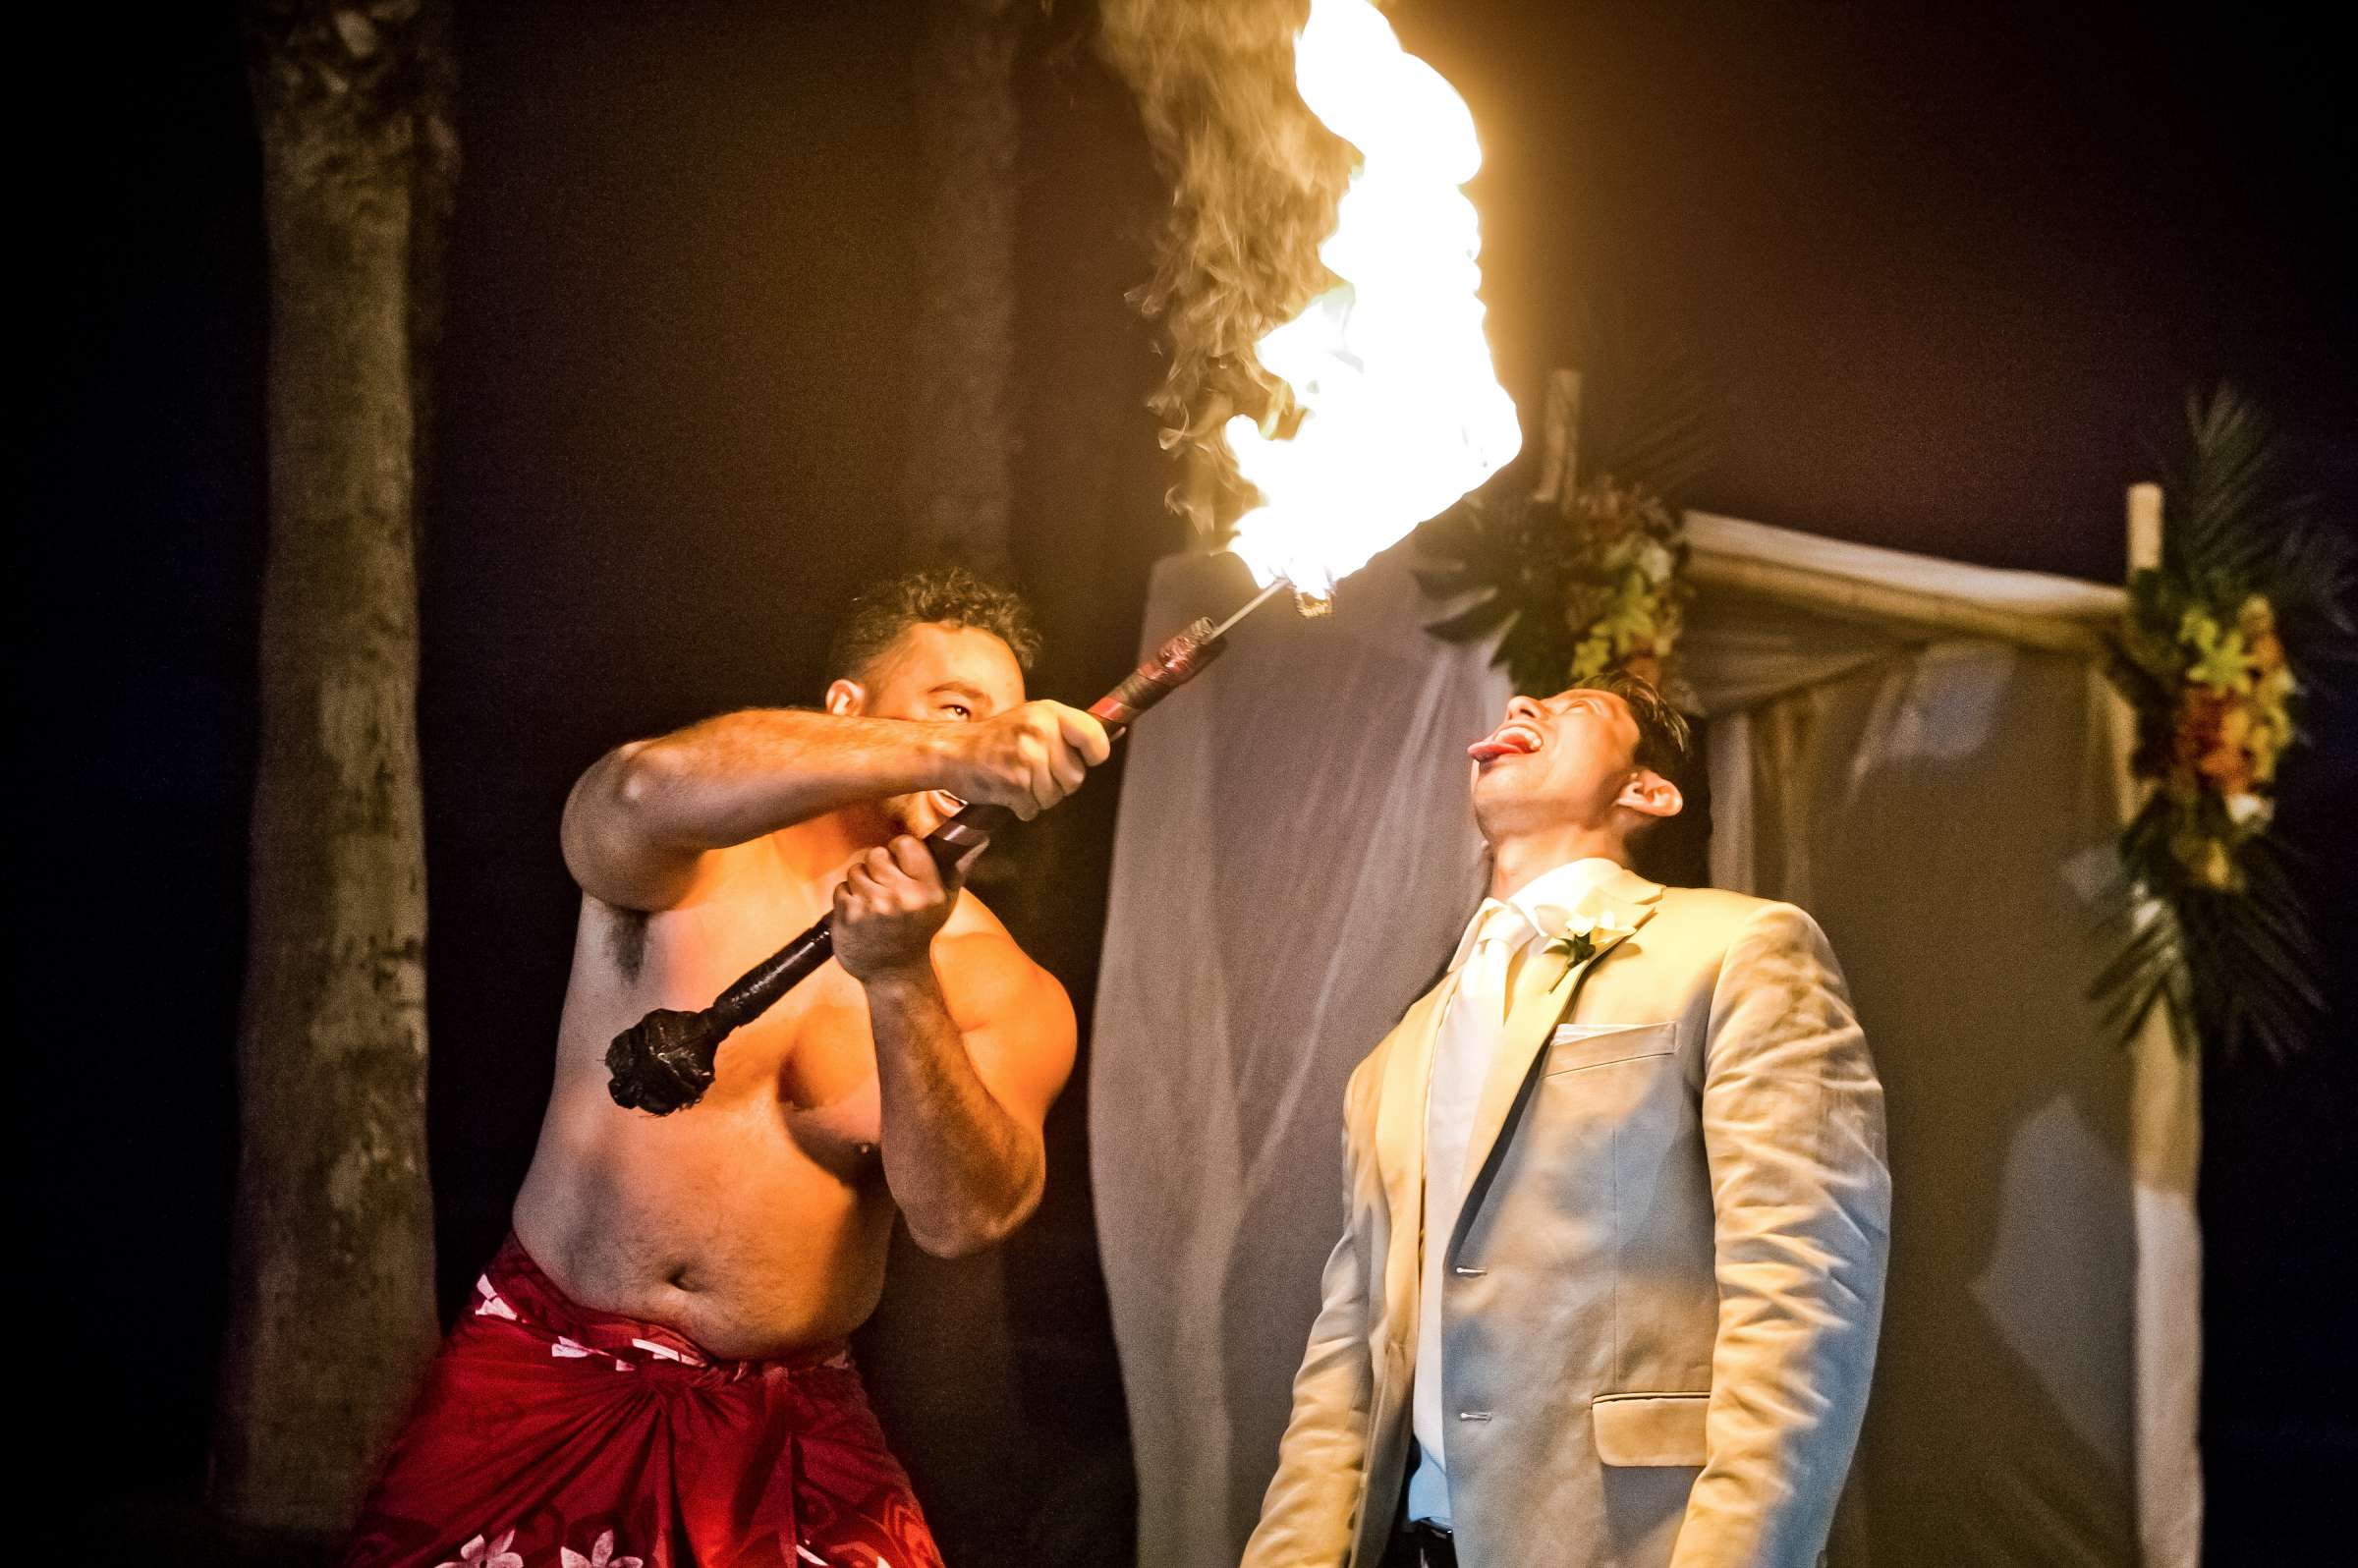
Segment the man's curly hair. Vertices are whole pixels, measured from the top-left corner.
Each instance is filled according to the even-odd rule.
[[[955,566],[915,571],[871,588],[855,598],[828,650],[825,679],[861,680],[874,663],[911,626],[945,622],[989,633],[1005,643],[1022,670],[1031,671],[1041,643],[1029,609],[1019,595]]]

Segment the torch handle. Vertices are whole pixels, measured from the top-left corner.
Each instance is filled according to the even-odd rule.
[[[1225,648],[1224,639],[1215,633],[1208,618],[1199,618],[1166,642],[1088,710],[1107,728],[1109,738],[1118,739],[1122,732],[1171,692],[1189,681]]]
[[[834,943],[830,917],[821,917],[785,946],[731,984],[706,1011],[725,1035],[757,1017],[833,957]],[[945,877],[987,846],[991,834],[1015,822],[1014,812],[997,806],[969,804],[929,834],[924,842]]]
[[[691,1015],[658,1010],[617,1036],[608,1050],[611,1095],[621,1104],[663,1114],[696,1102],[709,1084],[714,1056],[724,1037],[761,1014],[833,956],[834,942],[830,920],[823,917],[733,983],[709,1007]],[[1154,653],[1088,710],[1104,725],[1110,738],[1118,738],[1138,717],[1195,675],[1224,648],[1223,634],[1203,617],[1163,643]],[[946,877],[987,847],[991,835],[1015,821],[1013,812],[993,805],[967,804],[924,841]]]

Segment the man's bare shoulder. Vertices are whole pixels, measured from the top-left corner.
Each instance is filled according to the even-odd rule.
[[[965,889],[933,949],[935,965],[955,1022],[969,1029],[1036,1016],[1051,1022],[1061,1018],[1065,1032],[1073,1030],[1071,1002],[1060,981],[1023,950],[1003,924],[971,889]]]

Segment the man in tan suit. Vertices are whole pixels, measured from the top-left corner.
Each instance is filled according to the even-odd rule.
[[[1830,948],[1813,919],[1795,907],[1718,891],[1660,887],[1628,869],[1631,841],[1679,812],[1694,750],[1684,720],[1644,681],[1622,677],[1541,700],[1514,699],[1496,732],[1472,748],[1474,812],[1493,855],[1490,890],[1446,974],[1354,1073],[1345,1099],[1346,1212],[1246,1568],[1375,1567],[1386,1559],[1464,1568],[1807,1568],[1821,1555],[1866,1406],[1883,1282],[1889,1200],[1881,1091]]]

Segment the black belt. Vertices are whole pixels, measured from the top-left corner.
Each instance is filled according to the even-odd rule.
[[[1424,1568],[1456,1568],[1457,1562],[1453,1533],[1423,1519],[1409,1522],[1407,1533],[1417,1550]]]

